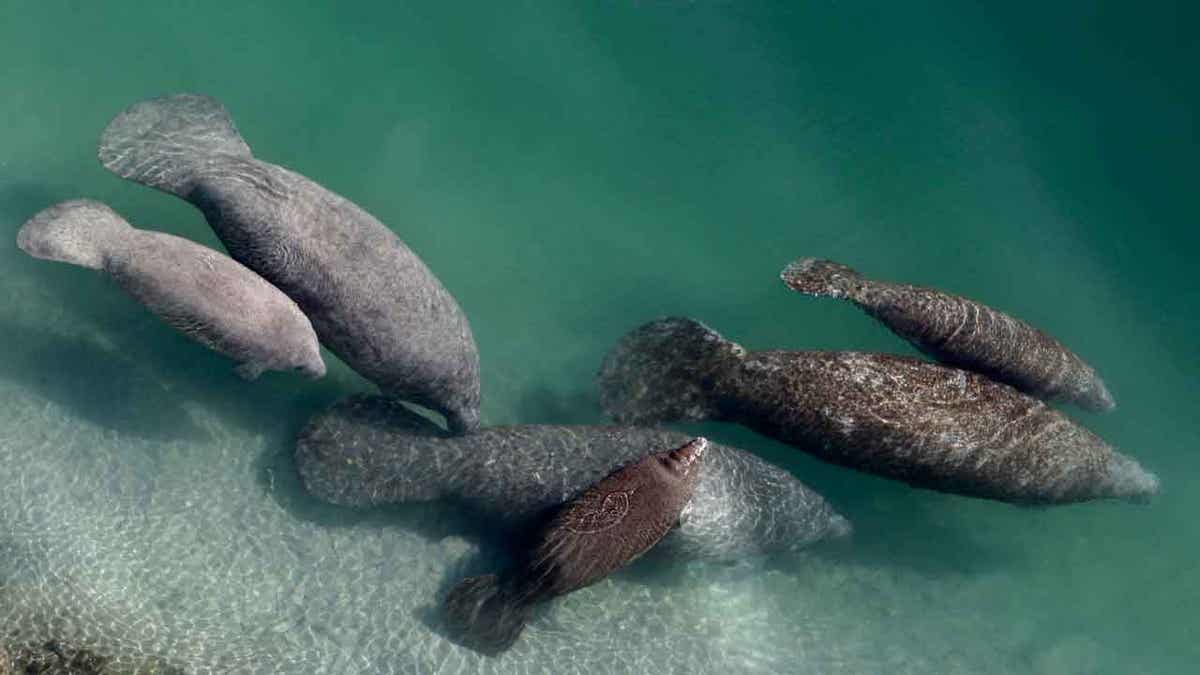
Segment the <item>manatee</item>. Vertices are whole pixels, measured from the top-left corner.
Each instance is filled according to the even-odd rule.
[[[813,454],[826,461],[938,491],[1025,504],[1054,504],[1108,498],[1144,501],[1158,491],[1158,479],[1133,460],[1114,451],[1107,443],[1043,402],[982,375],[914,358],[848,351],[748,351],[699,322],[685,318],[665,318],[648,323],[625,335],[604,359],[597,379],[606,413],[621,423],[714,419],[736,422]]]
[[[672,529],[690,499],[703,466],[702,458],[709,444],[702,436],[674,449],[656,452],[619,468],[564,505],[555,514],[513,569],[502,575],[490,574],[467,578],[451,589],[444,603],[445,620],[455,640],[487,655],[495,655],[509,648],[521,634],[534,606],[593,584],[647,552]]]
[[[102,165],[121,177],[177,195],[198,207],[233,257],[274,284],[296,302],[312,322],[320,341],[353,369],[387,393],[433,409],[445,416],[451,429],[462,431],[478,426],[480,389],[478,353],[468,322],[454,298],[424,264],[394,233],[358,206],[291,170],[254,158],[222,104],[207,96],[185,94],[139,102],[118,115],[102,134],[98,154]]]
[[[532,425],[488,428],[453,437],[400,403],[382,396],[354,395],[339,402],[310,420],[299,436],[294,457],[304,486],[315,497],[336,504],[360,508],[391,504],[439,501],[464,507],[512,533],[533,529],[552,511],[618,466],[637,459],[650,447],[677,447],[691,438],[685,434],[658,429],[625,427]],[[706,454],[704,470],[679,523],[658,549],[682,559],[737,561],[751,556],[794,551],[825,539],[849,535],[852,526],[821,497],[786,472],[742,450],[713,443]]]
[[[848,267],[828,260],[802,258],[791,263],[781,272],[781,278],[790,289],[809,295],[847,299],[926,354],[942,363],[980,373],[1042,399],[1067,401],[1097,413],[1115,409],[1114,400],[1101,378],[1085,361],[1048,334],[1014,317],[967,298],[924,287],[870,280]]]
[[[91,200],[66,201],[41,211],[23,225],[17,236],[18,247],[32,256],[105,271],[126,292],[169,325],[207,347],[240,363],[235,370],[245,379],[253,379],[266,370],[296,370],[315,378],[325,375],[317,338],[310,322],[291,299],[255,273],[221,253],[179,237],[135,228],[106,205]]]

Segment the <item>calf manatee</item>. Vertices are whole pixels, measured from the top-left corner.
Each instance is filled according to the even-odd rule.
[[[666,318],[647,323],[623,337],[603,361],[598,378],[603,407],[619,423],[714,419],[738,422],[831,462],[934,490],[1019,503],[1050,504],[1114,497],[1141,502],[1158,491],[1158,479],[1133,460],[1116,452],[1102,440],[1041,401],[979,374],[911,358],[849,351],[748,351],[702,324],[687,318]]]
[[[513,533],[534,528],[546,515],[615,468],[641,456],[647,448],[680,446],[690,438],[685,434],[658,429],[625,427],[532,425],[488,428],[453,437],[393,399],[381,396],[355,395],[314,416],[299,435],[294,458],[306,489],[317,498],[339,505],[365,507],[436,500],[459,504]],[[679,524],[658,547],[678,557],[731,561],[757,555],[797,550],[821,540],[850,534],[851,525],[817,494],[784,471],[745,451],[711,443],[692,499],[684,510]]]
[[[455,639],[484,654],[495,655],[509,648],[519,636],[536,605],[590,585],[645,554],[674,527],[696,486],[708,441],[697,437],[676,449],[657,452],[619,468],[558,509],[513,569],[501,575],[489,574],[467,578],[451,589],[444,603],[445,620]]]
[[[1039,398],[1072,402],[1086,409],[1099,412],[1112,410],[1116,405],[1104,383],[1092,367],[1050,335],[1014,317],[967,298],[924,287],[870,280],[848,267],[826,260],[803,258],[790,263],[781,273],[781,278],[790,289],[809,295],[848,299],[897,334],[931,357],[946,364],[981,373]]]
[[[38,213],[23,225],[17,236],[18,246],[31,256],[78,265],[107,273],[126,292],[171,326],[200,343],[240,363],[235,371],[251,380],[266,370],[297,370],[315,378],[325,374],[316,334],[307,318],[291,299],[252,271],[219,252],[173,235],[136,229],[106,205],[88,199],[60,203]]]
[[[222,104],[206,96],[185,94],[139,102],[118,115],[102,134],[98,154],[103,166],[121,177],[177,195],[198,207],[233,257],[274,284],[296,302],[312,322],[321,342],[361,375],[378,385],[384,392],[439,411],[453,430],[470,430],[478,425],[480,389],[478,352],[467,320],[453,297],[423,263],[391,230],[353,203],[288,169],[254,158]]]

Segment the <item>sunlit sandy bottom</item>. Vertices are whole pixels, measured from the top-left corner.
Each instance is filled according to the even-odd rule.
[[[149,437],[115,431],[82,417],[29,387],[1,381],[0,462],[11,476],[0,495],[0,620],[9,634],[27,641],[54,639],[93,649],[130,664],[149,654],[196,673],[727,672],[943,672],[1084,671],[1104,657],[1102,646],[1083,638],[1044,646],[1030,627],[1010,626],[1001,635],[989,630],[988,599],[1002,607],[1015,582],[1002,573],[936,576],[901,567],[869,566],[816,552],[782,561],[752,561],[734,567],[647,559],[621,575],[568,597],[537,618],[514,649],[499,659],[485,659],[442,638],[434,609],[447,585],[460,576],[496,565],[462,519],[436,506],[357,518],[311,502],[300,492],[287,460],[288,435],[272,429],[260,434],[224,423],[201,404],[184,402],[180,437]]]

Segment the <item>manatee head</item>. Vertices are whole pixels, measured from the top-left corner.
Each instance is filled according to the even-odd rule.
[[[657,461],[663,467],[677,480],[686,480],[695,481],[699,470],[699,463],[708,447],[709,443],[705,437],[698,437],[681,446],[668,451],[657,453]]]
[[[315,350],[311,353],[306,355],[300,364],[295,366],[294,370],[298,371],[312,379],[318,379],[322,377],[326,374],[326,366],[320,355],[319,350]]]

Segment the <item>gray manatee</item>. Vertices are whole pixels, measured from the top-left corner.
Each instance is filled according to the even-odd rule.
[[[317,498],[339,505],[363,507],[437,500],[465,505],[512,532],[533,528],[549,513],[616,468],[645,454],[647,448],[680,446],[689,440],[689,435],[665,430],[633,427],[529,425],[488,428],[453,437],[394,400],[379,396],[356,395],[345,399],[311,419],[299,436],[294,457],[305,488]],[[786,472],[745,451],[713,443],[706,452],[704,469],[678,526],[657,547],[679,557],[729,561],[762,554],[797,550],[822,540],[849,535],[851,525],[820,496]]]
[[[646,553],[673,528],[690,499],[703,468],[702,458],[709,445],[707,439],[697,438],[677,448],[656,452],[624,465],[561,506],[521,554],[516,568],[503,574],[487,574],[464,579],[449,592],[444,605],[446,622],[457,640],[489,656],[509,649],[519,636],[536,605],[591,585]]]
[[[315,378],[326,374],[316,335],[308,319],[287,296],[252,271],[219,252],[173,235],[136,229],[104,204],[87,200],[62,202],[37,214],[23,225],[16,240],[20,249],[35,257],[74,264],[106,272],[119,286],[166,323],[200,343],[240,363],[236,372],[251,380],[266,370],[297,370]]]
[[[943,363],[981,373],[1043,399],[1068,401],[1093,411],[1111,411],[1115,403],[1105,384],[1092,367],[1050,335],[1014,317],[967,298],[924,287],[866,279],[850,268],[827,260],[804,258],[790,263],[781,273],[781,278],[792,290],[809,295],[848,299],[923,352]]]
[[[630,332],[605,356],[598,378],[603,407],[620,423],[715,419],[736,422],[809,452],[826,461],[939,491],[1020,503],[1064,503],[1103,498],[1124,498],[1141,502],[1158,491],[1158,479],[1133,460],[1114,451],[1104,441],[1043,402],[979,374],[911,358],[859,352],[785,351],[750,352],[695,320],[672,317],[651,322]]]
[[[233,257],[274,284],[296,302],[312,322],[321,342],[361,375],[378,385],[384,392],[439,411],[453,430],[468,430],[478,426],[480,389],[478,353],[468,322],[453,297],[423,263],[391,230],[353,203],[288,169],[254,158],[223,105],[210,97],[186,94],[139,102],[118,115],[102,134],[98,154],[103,165],[118,176],[177,195],[198,207]]]

